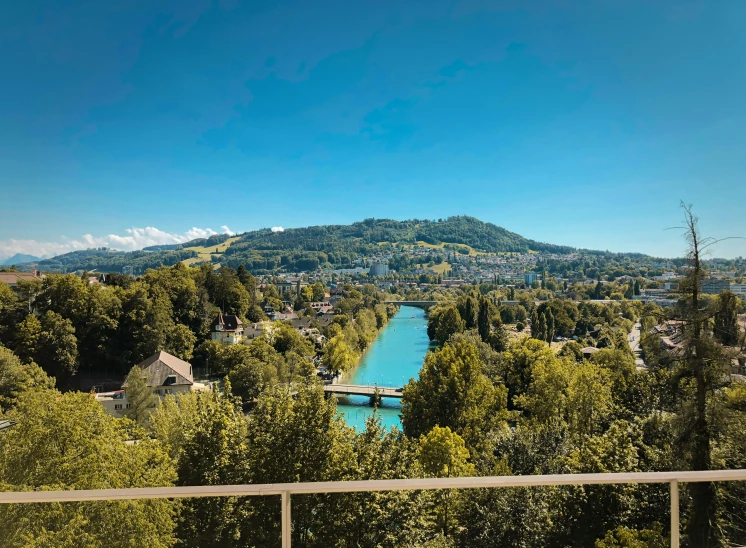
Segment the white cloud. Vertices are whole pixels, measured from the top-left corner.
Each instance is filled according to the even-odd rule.
[[[284,232],[284,228],[280,226],[276,226],[278,227],[272,227],[271,230],[273,232]]]
[[[201,228],[193,227],[183,233],[170,233],[154,227],[128,228],[125,235],[110,234],[106,236],[95,237],[90,234],[85,234],[78,239],[70,239],[63,236],[62,241],[54,242],[40,242],[36,240],[0,240],[0,260],[10,257],[17,253],[29,254],[40,257],[49,257],[73,251],[99,247],[108,247],[114,249],[128,251],[138,250],[149,246],[182,243],[199,238],[205,238],[219,233],[209,228]],[[226,226],[221,226],[223,233],[231,235],[235,234]]]
[[[221,228],[224,234],[231,236],[235,235],[235,232],[231,231],[229,227],[225,225],[222,225]]]

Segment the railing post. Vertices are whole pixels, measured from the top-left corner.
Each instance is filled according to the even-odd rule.
[[[282,514],[281,518],[282,534],[282,548],[291,548],[291,512],[290,493],[287,491],[283,491],[281,495],[281,500]]]
[[[670,481],[670,518],[671,540],[671,548],[679,548],[680,544],[679,503],[679,485],[677,480]]]

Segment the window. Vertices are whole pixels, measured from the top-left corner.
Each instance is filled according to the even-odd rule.
[[[171,390],[169,389],[164,389],[165,396],[166,395],[167,395],[171,393]]]
[[[130,409],[131,405],[132,404],[127,403],[126,405],[126,409]]]
[[[122,404],[115,404],[114,409],[117,410],[121,410],[122,408]]]

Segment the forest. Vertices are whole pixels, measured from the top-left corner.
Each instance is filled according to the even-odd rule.
[[[334,398],[326,399],[310,359],[317,355],[335,373],[350,368],[394,312],[374,286],[344,287],[334,320],[323,328],[328,342],[320,349],[284,324],[247,344],[226,348],[206,339],[208,326],[219,308],[252,322],[262,318],[262,305],[278,299],[273,286],[260,287],[246,269],[173,266],[151,270],[138,279],[112,276],[107,285],[87,286],[79,276],[62,275],[21,286],[18,294],[0,285],[0,418],[18,423],[0,435],[0,490],[69,489],[442,477],[746,468],[746,385],[729,374],[734,352],[744,350],[744,334],[738,318],[739,300],[728,292],[705,300],[699,290],[705,270],[695,241],[679,305],[670,309],[630,302],[577,303],[556,299],[537,305],[528,297],[522,300],[525,329],[519,332],[500,301],[508,296],[491,286],[465,286],[429,313],[428,334],[439,346],[427,354],[419,376],[404,387],[400,429],[384,429],[374,415],[361,432],[348,427],[338,414]],[[292,545],[307,547],[537,547],[657,548],[669,545],[668,486],[622,484],[555,487],[312,495],[293,497]],[[280,497],[245,497],[0,506],[0,545],[11,547],[50,546],[265,547],[280,546]],[[161,348],[194,362],[209,354],[224,390],[168,396],[151,408],[152,394],[134,385],[132,399],[143,404],[123,418],[108,416],[90,394],[73,389],[77,376],[104,371],[124,377],[135,362]],[[686,547],[746,544],[746,491],[742,483],[682,484],[682,534]],[[642,324],[644,367],[638,367],[626,338],[632,324]],[[298,310],[315,295],[313,287],[298,297]],[[664,345],[666,329],[675,331],[676,347]],[[589,358],[580,350],[594,348]]]

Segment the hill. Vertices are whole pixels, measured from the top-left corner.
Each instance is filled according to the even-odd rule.
[[[414,219],[403,221],[387,219],[368,219],[348,225],[327,225],[290,229],[280,232],[264,229],[248,232],[237,236],[219,235],[184,243],[149,247],[139,251],[123,252],[104,248],[73,252],[38,262],[38,268],[45,271],[68,272],[83,270],[105,272],[121,272],[123,267],[132,267],[135,272],[142,272],[146,269],[183,262],[190,265],[206,262],[234,267],[243,264],[254,274],[279,271],[293,272],[314,270],[319,267],[343,268],[351,266],[360,255],[370,255],[385,245],[442,247],[460,253],[538,252],[571,253],[573,248],[534,241],[495,225],[465,215],[435,221]]]
[[[0,265],[13,265],[25,263],[29,263],[41,261],[41,258],[28,254],[16,253],[16,254],[1,262],[0,261]]]

